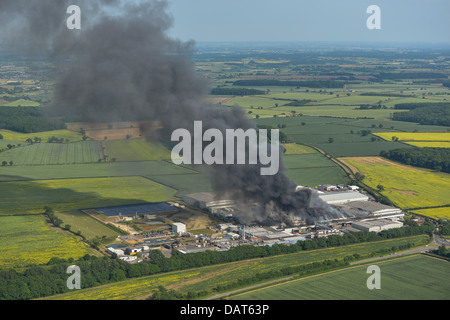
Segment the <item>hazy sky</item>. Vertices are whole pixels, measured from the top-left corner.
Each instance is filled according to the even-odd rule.
[[[191,39],[197,41],[371,41],[444,42],[450,43],[450,0],[292,0],[169,0],[168,12],[174,17],[174,26],[170,31],[170,35],[185,41]],[[381,30],[369,30],[366,25],[366,21],[370,15],[365,12],[369,5],[378,5],[381,10]]]

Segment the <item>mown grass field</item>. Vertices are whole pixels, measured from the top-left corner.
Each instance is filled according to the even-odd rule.
[[[306,154],[310,154],[317,153],[317,151],[310,147],[302,145],[295,143],[285,143],[287,144],[283,144],[283,146],[286,150],[284,153],[284,155],[291,155]]]
[[[23,267],[35,264],[45,264],[53,257],[57,257],[66,259],[71,258],[77,259],[88,253],[93,254],[82,242],[81,239],[70,234],[51,228],[43,216],[2,216],[0,219],[0,268],[6,268]]]
[[[237,295],[231,298],[235,300],[442,300],[448,300],[450,288],[450,264],[446,261],[422,255],[415,255],[386,261],[375,262],[380,268],[380,275],[381,289],[368,289],[366,283],[370,274],[366,273],[368,265],[354,267],[300,279]]]
[[[115,157],[116,161],[137,161],[160,160],[171,160],[171,152],[166,147],[158,145],[154,143],[150,143],[143,139],[130,139],[128,140],[124,140],[106,141],[106,151],[110,160]]]
[[[80,142],[66,143],[38,143],[14,148],[0,153],[0,161],[13,161],[14,165],[46,165],[63,164],[86,163],[98,162],[99,159],[103,159],[103,154],[101,142],[95,141],[78,141]]]
[[[219,285],[226,285],[251,276],[258,272],[278,270],[282,267],[294,266],[329,259],[342,258],[357,253],[363,256],[382,249],[387,249],[410,242],[418,246],[423,245],[428,242],[428,236],[418,236],[367,243],[356,244],[343,247],[330,248],[256,259],[240,261],[230,263],[163,274],[127,280],[98,287],[74,291],[48,298],[60,300],[81,300],[90,299],[95,300],[126,299],[139,299],[147,297],[160,285],[183,292],[206,290],[214,294],[213,288]]]
[[[70,230],[74,232],[81,231],[81,233],[86,239],[91,240],[96,237],[100,237],[100,238],[104,236],[108,238],[115,237],[119,235],[119,233],[110,228],[109,228],[102,223],[97,221],[88,215],[80,211],[76,210],[75,211],[63,212],[65,213],[59,212],[55,215],[63,221],[61,226],[70,225]]]
[[[352,169],[360,172],[365,175],[363,182],[376,190],[378,185],[383,185],[385,190],[381,193],[386,196],[398,206],[403,209],[412,208],[423,208],[450,205],[450,194],[447,189],[450,188],[450,175],[445,173],[431,171],[401,164],[378,157],[355,157],[353,158],[340,158],[340,160],[349,165]]]
[[[173,200],[176,190],[157,183],[151,180],[141,177],[112,177],[110,178],[57,179],[53,180],[19,181],[5,182],[0,183],[0,194],[2,194],[2,205],[0,208],[0,215],[23,214],[39,214],[43,212],[43,207],[48,205],[52,207],[55,211],[64,212],[78,209],[125,204],[130,204],[142,202],[153,202]]]

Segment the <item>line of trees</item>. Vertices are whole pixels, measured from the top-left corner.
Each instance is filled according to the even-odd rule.
[[[446,75],[442,73],[428,72],[380,72],[379,74],[375,75],[377,78],[385,80],[391,80],[412,79],[447,79]]]
[[[407,104],[396,104],[393,109],[397,109],[410,110],[407,112],[394,112],[392,119],[398,121],[416,122],[425,125],[433,125],[450,126],[450,103],[411,103]]]
[[[257,246],[245,245],[232,248],[227,251],[209,251],[186,254],[181,254],[178,250],[173,250],[172,258],[167,258],[158,250],[151,250],[149,254],[149,263],[130,264],[116,258],[85,256],[77,260],[69,259],[52,258],[46,266],[34,266],[20,273],[14,270],[6,270],[0,271],[0,299],[30,299],[48,296],[66,292],[69,290],[65,284],[69,275],[66,272],[68,265],[75,264],[82,270],[81,288],[87,288],[132,278],[179,270],[218,264],[255,258],[267,257],[277,255],[330,247],[336,247],[356,243],[368,242],[422,234],[432,234],[434,227],[432,223],[425,223],[421,226],[413,225],[397,229],[385,230],[379,233],[361,231],[352,234],[332,235],[327,238],[320,238],[302,241],[290,246],[279,244],[271,246]],[[49,210],[46,215],[52,214]]]
[[[434,170],[443,172],[450,173],[450,149],[446,148],[429,148],[426,147],[422,148],[407,148],[395,149],[388,151],[381,151],[380,156],[409,165],[426,168]]]
[[[285,86],[298,87],[321,88],[343,88],[345,81],[325,80],[303,80],[299,81],[293,80],[281,80],[259,79],[250,79],[248,80],[237,80],[233,82],[233,85],[238,86]]]
[[[266,93],[265,91],[261,90],[245,88],[234,88],[219,87],[211,89],[211,93],[213,95],[232,95],[236,96],[253,95],[262,95]]]

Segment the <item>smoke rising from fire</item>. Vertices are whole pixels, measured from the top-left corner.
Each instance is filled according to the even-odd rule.
[[[37,50],[47,50],[55,62],[63,61],[69,64],[67,70],[57,79],[53,103],[59,114],[85,122],[92,121],[151,120],[160,122],[165,130],[156,137],[164,142],[169,141],[171,132],[178,128],[192,129],[194,121],[201,120],[205,129],[214,128],[221,130],[240,128],[245,130],[257,127],[240,107],[224,109],[206,105],[203,101],[209,86],[195,71],[192,58],[195,43],[168,38],[167,33],[173,22],[167,11],[167,1],[136,1],[102,0],[59,1],[49,0],[34,1],[14,0],[0,0],[0,26],[4,31],[1,39],[21,50],[26,50],[30,54]],[[290,225],[295,217],[311,222],[324,218],[338,217],[340,213],[324,204],[313,191],[306,189],[295,192],[296,184],[284,175],[285,169],[280,155],[280,171],[275,176],[260,176],[260,165],[212,165],[208,170],[214,190],[219,194],[229,192],[237,199],[244,199],[238,219],[247,223],[273,224],[283,222]],[[66,25],[66,8],[70,5],[80,5],[82,16],[82,30],[67,30]],[[155,139],[155,132],[142,128],[144,135],[149,139]],[[248,203],[258,203],[249,207]]]

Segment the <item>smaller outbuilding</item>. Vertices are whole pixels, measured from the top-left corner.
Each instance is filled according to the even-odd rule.
[[[178,234],[182,234],[186,232],[186,225],[182,223],[173,223],[172,226],[172,231]]]

